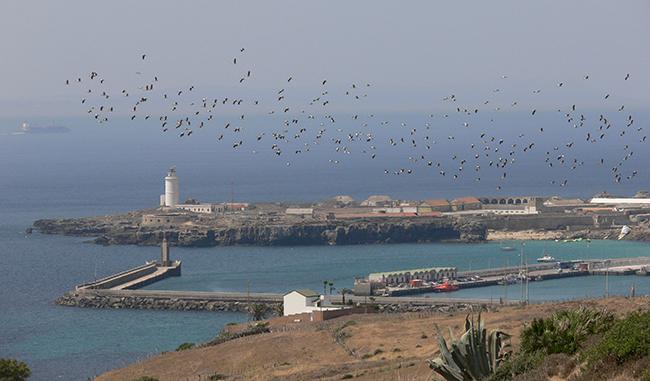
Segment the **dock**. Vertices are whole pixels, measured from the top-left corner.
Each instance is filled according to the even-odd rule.
[[[549,263],[537,263],[525,266],[515,266],[459,272],[454,284],[460,289],[492,286],[502,284],[507,276],[517,280],[510,284],[519,283],[524,280],[533,281],[540,281],[572,277],[596,275],[618,276],[627,275],[639,275],[643,276],[650,275],[650,257],[636,257],[631,258],[594,259],[584,260],[560,261]],[[387,287],[383,295],[395,297],[437,292],[435,284],[412,287],[406,284],[395,287]]]

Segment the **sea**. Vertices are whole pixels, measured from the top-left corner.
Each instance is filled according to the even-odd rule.
[[[52,302],[74,285],[135,266],[159,256],[158,247],[100,246],[88,243],[86,238],[24,233],[36,219],[104,215],[157,206],[163,187],[162,179],[169,167],[176,166],[180,178],[181,197],[210,201],[261,201],[312,202],[343,194],[362,200],[373,194],[387,194],[400,199],[452,198],[462,196],[525,195],[556,195],[587,198],[600,191],[628,195],[649,187],[650,174],[644,172],[650,153],[631,138],[593,147],[586,143],[556,150],[585,163],[572,170],[569,165],[550,167],[545,164],[546,152],[584,135],[574,131],[556,131],[554,137],[535,138],[537,146],[508,166],[508,178],[485,162],[478,182],[467,150],[481,130],[461,130],[450,120],[433,124],[431,149],[388,143],[389,138],[408,135],[412,125],[426,130],[426,115],[376,115],[389,122],[383,130],[373,131],[373,143],[345,135],[350,131],[365,133],[354,118],[339,118],[338,125],[308,146],[290,130],[281,156],[274,153],[272,132],[284,128],[281,119],[270,125],[267,118],[249,118],[239,137],[231,133],[219,141],[217,127],[198,129],[188,138],[162,133],[157,123],[118,121],[101,126],[86,118],[67,118],[54,121],[71,129],[67,134],[15,134],[22,119],[0,119],[0,328],[0,357],[16,358],[28,363],[33,372],[32,380],[86,380],[105,371],[176,348],[180,343],[205,341],[215,336],[227,323],[248,321],[246,314],[232,313],[84,309],[58,306]],[[336,289],[353,286],[353,278],[377,271],[434,266],[456,266],[461,270],[520,264],[522,249],[529,262],[546,252],[561,259],[650,256],[650,245],[636,242],[599,241],[567,243],[544,241],[467,244],[442,243],[338,246],[172,248],[172,258],[183,260],[183,275],[147,286],[151,289],[285,292],[297,287],[321,290],[324,279],[333,283]],[[604,295],[605,278],[596,276],[530,283],[531,301],[560,300]],[[532,134],[520,128],[521,115],[514,114],[499,121],[501,129],[493,134],[507,145],[517,144],[520,149]],[[521,288],[515,285],[455,291],[454,297],[521,299]],[[609,277],[609,294],[626,295],[633,285],[637,294],[650,294],[650,277]],[[635,151],[622,165],[626,174],[638,170],[636,177],[615,184],[609,168],[623,159],[625,150]],[[331,139],[347,139],[347,150],[336,152]],[[540,121],[552,126],[557,116],[540,112]],[[426,164],[429,159],[447,169],[446,177]],[[465,172],[459,171],[456,156],[468,156]],[[33,125],[48,125],[51,120],[28,119]],[[502,246],[516,246],[516,251],[501,251]],[[392,174],[400,169],[412,169],[412,173]],[[598,165],[600,157],[606,157],[607,166]],[[557,185],[562,179],[569,179],[565,187]],[[255,140],[263,132],[265,139]],[[232,148],[241,139],[242,146]]]

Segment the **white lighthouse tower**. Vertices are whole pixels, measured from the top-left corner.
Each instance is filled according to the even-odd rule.
[[[172,207],[170,208],[176,207],[179,203],[179,181],[177,176],[175,167],[169,168],[169,170],[167,175],[164,180],[165,186],[165,193],[161,197],[161,206]]]

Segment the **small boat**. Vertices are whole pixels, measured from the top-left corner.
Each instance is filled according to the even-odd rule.
[[[437,292],[450,292],[455,291],[459,289],[459,286],[448,281],[446,281],[441,284],[434,286],[434,291]]]
[[[501,247],[501,250],[504,251],[515,251],[516,249],[515,247],[509,246],[505,246]]]
[[[547,254],[544,255],[544,256],[537,258],[537,262],[543,263],[556,262],[556,258]]]
[[[518,281],[517,277],[512,275],[513,274],[509,274],[505,276],[504,277],[496,283],[499,285],[507,285],[516,284]]]

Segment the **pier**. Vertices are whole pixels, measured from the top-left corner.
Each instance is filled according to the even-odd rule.
[[[594,275],[616,276],[623,275],[639,275],[643,276],[650,275],[650,257],[637,257],[631,258],[594,259],[586,260],[559,261],[550,263],[538,263],[527,265],[459,272],[457,278],[453,280],[458,289],[493,286],[505,283],[513,284],[525,281],[540,281],[563,278]],[[394,297],[437,292],[436,284],[431,284],[412,287],[407,283],[396,286],[386,286],[381,295]]]

